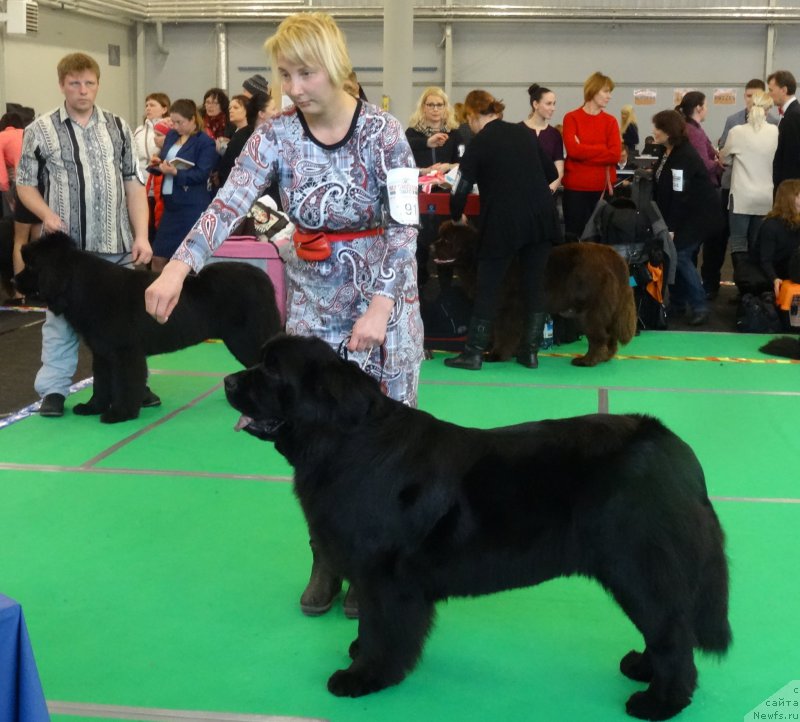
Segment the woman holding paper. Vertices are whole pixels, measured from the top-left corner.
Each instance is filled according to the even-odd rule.
[[[152,270],[161,271],[172,254],[209,204],[211,196],[208,186],[210,174],[215,169],[219,159],[214,141],[203,132],[203,125],[194,101],[187,99],[178,99],[170,107],[170,116],[173,126],[164,141],[160,156],[154,157],[149,170],[163,174],[162,193],[164,211],[158,227],[153,245]]]

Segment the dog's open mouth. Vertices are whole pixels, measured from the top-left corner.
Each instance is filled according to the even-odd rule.
[[[239,431],[244,430],[260,438],[272,439],[279,428],[283,425],[284,421],[280,419],[271,419],[257,420],[246,415],[242,414],[234,427],[234,431]]]

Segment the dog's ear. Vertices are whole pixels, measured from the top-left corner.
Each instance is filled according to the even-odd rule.
[[[301,389],[296,389],[291,392],[291,398],[284,396],[283,401],[292,405],[293,416],[301,415],[304,421],[318,425],[334,424],[338,426],[352,426],[362,422],[368,415],[375,400],[384,398],[377,382],[354,363],[334,356],[325,357],[324,363],[308,364],[300,381]]]
[[[58,268],[50,263],[38,269],[38,284],[39,294],[46,300],[49,310],[56,314],[62,314],[67,310],[68,302],[68,293],[71,279],[67,268]]]

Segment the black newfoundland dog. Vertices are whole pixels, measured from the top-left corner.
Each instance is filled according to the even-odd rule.
[[[267,274],[255,267],[244,263],[228,262],[209,265],[196,275],[187,277],[179,302],[166,324],[159,324],[145,312],[144,290],[156,279],[156,274],[124,268],[77,249],[72,239],[64,233],[54,233],[25,245],[22,252],[26,268],[14,278],[16,286],[25,294],[39,293],[53,313],[63,315],[90,348],[93,356],[93,395],[87,403],[76,405],[73,410],[78,415],[98,415],[105,424],[119,422],[138,417],[145,390],[148,355],[170,352],[196,344],[210,338],[220,338],[243,366],[251,366],[258,361],[262,344],[282,328],[273,286]]]
[[[596,578],[612,595],[644,636],[644,651],[624,654],[619,667],[626,676],[649,685],[628,699],[627,713],[643,719],[668,719],[689,704],[697,682],[693,648],[722,654],[732,641],[728,618],[728,574],[721,527],[708,497],[702,469],[690,447],[654,418],[636,415],[594,415],[487,430],[459,427],[385,397],[376,382],[319,339],[279,336],[265,344],[261,364],[225,378],[227,400],[243,414],[236,427],[273,443],[295,469],[295,489],[312,533],[332,567],[357,585],[360,608],[358,637],[350,647],[352,665],[331,675],[327,688],[337,696],[361,696],[400,682],[417,662],[433,620],[435,601],[454,596],[475,596],[539,583],[560,576],[579,575]]]

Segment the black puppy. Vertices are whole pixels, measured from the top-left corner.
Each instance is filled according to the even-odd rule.
[[[459,427],[383,396],[378,383],[318,339],[278,336],[265,345],[261,364],[225,378],[228,402],[243,414],[236,427],[274,444],[294,467],[295,489],[310,529],[330,567],[353,581],[359,591],[359,636],[351,648],[352,665],[329,678],[328,689],[335,695],[357,697],[400,682],[416,664],[433,620],[435,601],[452,596],[474,596],[538,583],[559,576],[579,575],[596,578],[613,596],[645,638],[644,652],[629,651],[620,661],[623,674],[650,685],[627,700],[627,713],[643,719],[668,719],[689,704],[697,682],[693,648],[722,654],[732,641],[728,618],[728,573],[721,528],[708,497],[701,467],[690,447],[654,418],[636,415],[594,415],[487,430]]]
[[[92,399],[73,408],[80,415],[100,414],[102,422],[113,423],[135,418],[139,415],[147,375],[146,356],[178,350],[212,338],[220,338],[241,364],[248,367],[258,361],[261,345],[281,329],[280,318],[271,281],[264,272],[248,264],[231,262],[211,264],[195,276],[187,277],[179,302],[166,324],[159,324],[145,312],[144,290],[156,279],[156,274],[124,268],[77,249],[71,238],[63,233],[53,233],[26,245],[22,251],[25,268],[15,279],[16,286],[25,294],[39,293],[52,312],[63,315],[92,351],[94,383]]]

